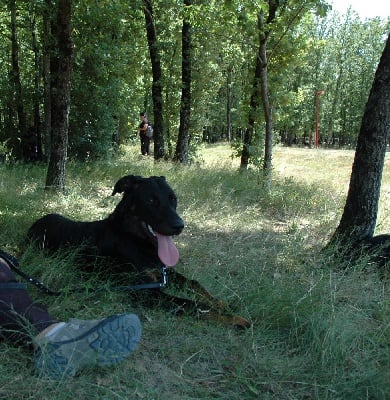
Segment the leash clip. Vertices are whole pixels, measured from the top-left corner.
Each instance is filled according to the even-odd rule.
[[[153,282],[141,284],[132,285],[128,286],[124,286],[113,288],[111,289],[114,290],[122,291],[125,290],[130,290],[128,289],[135,291],[143,289],[153,289],[166,288],[168,285],[168,279],[167,268],[164,264],[161,268],[161,282]]]
[[[166,288],[168,285],[168,280],[167,267],[164,265],[161,267],[162,281],[160,284],[160,288]]]

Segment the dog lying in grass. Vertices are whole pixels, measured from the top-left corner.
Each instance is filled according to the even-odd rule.
[[[75,221],[58,214],[49,214],[36,221],[28,230],[28,237],[39,248],[55,251],[65,247],[88,247],[87,253],[98,257],[109,258],[114,261],[113,270],[119,269],[131,272],[143,273],[148,282],[160,280],[159,271],[163,266],[172,267],[176,265],[179,259],[179,252],[173,241],[173,236],[181,234],[185,224],[177,212],[177,197],[164,177],[142,177],[129,175],[123,177],[116,182],[112,195],[123,193],[122,199],[111,214],[103,220],[88,222]],[[169,281],[181,289],[189,290],[196,296],[195,300],[170,295],[160,288],[148,290],[148,298],[152,303],[161,305],[205,318],[215,320],[227,325],[247,327],[251,324],[244,318],[232,315],[224,304],[213,296],[196,281],[188,279],[173,268],[169,268]]]

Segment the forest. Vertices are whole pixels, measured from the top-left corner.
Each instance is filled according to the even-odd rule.
[[[7,295],[17,292],[15,304],[27,294],[59,321],[102,319],[134,312],[142,322],[142,337],[135,351],[116,365],[87,365],[72,377],[59,373],[54,379],[45,373],[43,346],[37,345],[37,330],[26,312],[14,328],[0,327],[0,399],[98,399],[193,400],[197,399],[332,400],[385,400],[390,398],[390,313],[389,309],[390,211],[390,18],[360,19],[351,8],[341,16],[322,0],[173,0],[0,0],[0,247],[14,259],[20,272],[1,264],[5,277],[15,271],[15,280],[1,282],[1,316],[16,315]],[[177,256],[158,298],[148,289],[134,291],[133,284],[144,283],[129,261],[118,266],[119,258],[94,254],[91,247],[67,247],[51,253],[27,240],[31,226],[45,215],[55,213],[71,219],[77,238],[82,229],[108,220],[113,229],[125,224],[124,249],[152,257],[157,250],[151,225],[161,219],[160,197],[137,197],[143,177],[168,182],[173,190],[167,197],[182,221],[173,235]],[[137,131],[140,112],[147,112],[154,129],[152,157],[141,155]],[[101,236],[101,229],[86,228],[118,248],[122,231],[113,230]],[[27,335],[26,347],[7,339],[22,329]],[[66,239],[68,230],[52,223],[53,233]],[[150,223],[150,212],[135,214],[147,204],[158,212]],[[195,288],[205,288],[207,295],[199,300]],[[180,305],[161,301],[176,297],[184,301]],[[85,250],[91,258],[85,266],[80,260]],[[142,226],[141,236],[133,236],[136,224]],[[156,270],[147,270],[156,286]],[[186,284],[170,279],[179,273]],[[204,308],[204,298],[216,301]],[[112,222],[117,208],[124,212]],[[57,363],[67,369],[67,361]],[[43,229],[43,238],[51,236]]]
[[[261,98],[256,69],[256,59],[262,43],[266,42],[267,60],[267,98],[272,115],[273,133],[272,144],[350,148],[355,147],[364,107],[389,27],[389,20],[377,18],[362,21],[351,8],[344,16],[334,12],[326,2],[315,0],[279,2],[243,1],[132,1],[73,1],[70,18],[72,55],[71,85],[67,156],[74,159],[100,158],[113,155],[124,144],[137,140],[138,113],[145,110],[155,126],[155,157],[189,161],[194,155],[200,142],[230,141],[237,157],[246,149],[248,153],[245,163],[259,163],[263,158],[263,148],[267,138],[267,117]],[[51,130],[50,113],[50,70],[53,66],[52,26],[56,11],[55,2],[49,0],[1,1],[0,12],[0,90],[0,151],[3,160],[43,161],[49,159]],[[259,9],[265,16],[264,27],[259,27]],[[177,153],[182,141],[185,146],[185,157]],[[190,96],[183,100],[183,88],[188,87]],[[182,38],[187,31],[187,41]]]

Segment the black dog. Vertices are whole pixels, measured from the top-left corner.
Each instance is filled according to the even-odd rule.
[[[99,257],[109,257],[115,260],[116,266],[129,271],[147,272],[150,279],[157,280],[155,272],[148,273],[163,266],[171,267],[177,264],[179,257],[178,251],[172,240],[172,236],[180,234],[184,227],[183,221],[176,212],[177,200],[175,193],[167,183],[164,177],[152,177],[146,178],[131,175],[121,178],[115,185],[112,195],[123,192],[123,197],[112,214],[105,219],[99,221],[85,222],[74,221],[57,214],[49,214],[36,221],[28,231],[28,238],[41,248],[46,248],[54,251],[66,246],[82,247],[87,246],[89,255],[92,253]],[[228,315],[221,302],[214,298],[197,282],[186,278],[174,270],[169,268],[171,281],[181,288],[186,287],[201,297],[199,302],[168,295],[164,291],[159,289],[150,291],[159,304],[174,305],[176,309],[215,319],[227,324],[249,327],[249,322],[243,318]]]
[[[50,214],[43,217],[34,223],[28,231],[28,237],[36,242],[40,247],[55,250],[65,246],[77,246],[86,245],[93,248],[96,256],[110,256],[126,264],[130,264],[140,271],[158,267],[162,263],[168,266],[173,266],[177,263],[179,255],[171,236],[180,234],[184,227],[184,223],[176,212],[177,200],[173,191],[167,183],[164,177],[143,178],[134,176],[127,176],[120,179],[115,185],[112,195],[119,193],[124,193],[123,198],[114,211],[109,217],[103,220],[90,222],[82,222],[74,221],[57,214]]]
[[[352,251],[354,251],[354,255],[358,257],[363,254],[369,256],[372,262],[374,262],[382,273],[385,273],[390,265],[390,234],[382,234],[375,236],[366,238],[356,243],[352,246]]]

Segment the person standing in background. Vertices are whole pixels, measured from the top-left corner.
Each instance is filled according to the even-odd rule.
[[[140,119],[141,121],[138,129],[140,138],[141,146],[141,153],[142,155],[146,155],[148,156],[150,152],[150,139],[147,135],[147,130],[149,123],[147,116],[145,112],[141,112],[140,115]]]

